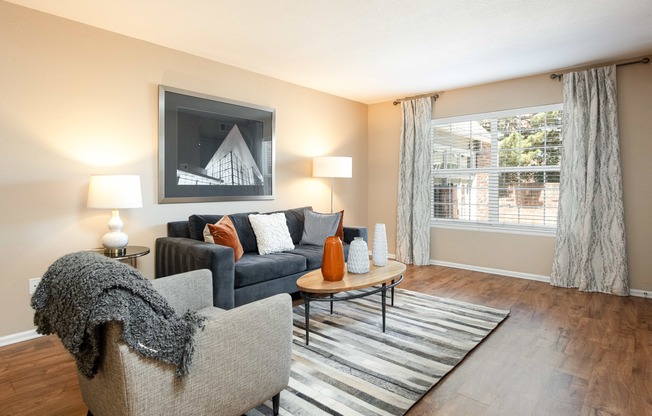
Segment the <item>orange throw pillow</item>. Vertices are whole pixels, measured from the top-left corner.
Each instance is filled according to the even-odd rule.
[[[345,210],[340,211],[340,219],[337,230],[336,231],[335,236],[339,237],[342,242],[344,243],[343,220],[344,212],[344,211]]]
[[[234,252],[234,261],[236,262],[243,256],[244,252],[234,225],[228,216],[224,215],[216,224],[207,224],[208,227],[213,237],[215,243],[233,248]]]

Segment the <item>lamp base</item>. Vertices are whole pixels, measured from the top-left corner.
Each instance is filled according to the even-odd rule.
[[[105,249],[106,254],[124,255],[125,248],[128,244],[128,235],[121,231],[123,224],[120,218],[118,209],[114,209],[112,212],[112,216],[108,224],[108,227],[110,231],[104,234],[101,241],[102,245]]]
[[[105,249],[120,249],[126,247],[128,243],[128,236],[124,232],[118,231],[111,231],[104,234],[101,241],[102,245]]]
[[[104,250],[104,254],[108,257],[120,257],[125,256],[126,252],[126,247],[122,247],[124,248],[105,248]]]

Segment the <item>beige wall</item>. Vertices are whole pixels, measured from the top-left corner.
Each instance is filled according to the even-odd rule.
[[[144,208],[120,211],[132,244],[153,247],[155,238],[165,235],[166,221],[185,219],[192,213],[228,213],[249,210],[264,211],[310,205],[321,211],[328,211],[330,202],[330,180],[311,178],[311,157],[321,155],[353,156],[353,178],[336,180],[335,208],[346,210],[345,222],[349,225],[366,225],[367,218],[367,106],[200,58],[5,3],[0,1],[0,139],[1,192],[0,221],[0,337],[33,329],[27,278],[40,277],[54,260],[64,254],[98,245],[110,215],[108,211],[87,209],[85,205],[89,176],[94,173],[128,173],[141,175]],[[272,201],[157,205],[158,111],[158,84],[276,108],[276,198]],[[154,253],[139,260],[139,267],[145,276],[153,277]]]
[[[396,227],[399,159],[399,141],[401,118],[401,111],[400,106],[393,106],[391,102],[369,105],[368,126],[369,137],[368,142],[368,165],[369,169],[368,192],[369,197],[368,212],[370,250],[373,239],[374,224],[379,223],[386,224],[387,241],[389,253],[394,253],[396,244]]]
[[[649,126],[652,121],[652,65],[633,65],[617,69],[620,144],[627,245],[627,252],[630,283],[631,288],[648,291],[652,290],[652,165],[652,131]]]
[[[623,175],[630,282],[632,288],[647,291],[652,289],[652,258],[649,254],[652,221],[649,216],[652,211],[652,164],[650,160],[652,149],[649,122],[652,118],[652,65],[634,65],[618,69],[620,137]],[[431,232],[431,259],[440,262],[455,263],[472,267],[497,269],[523,274],[550,276],[555,237],[523,235],[439,228],[432,227]],[[388,240],[390,253],[395,251],[396,210],[399,137],[401,125],[401,109],[389,103],[380,103],[369,107],[369,223],[382,222],[387,224]],[[444,92],[434,105],[433,115],[439,118],[562,102],[561,82],[549,80],[548,74]]]

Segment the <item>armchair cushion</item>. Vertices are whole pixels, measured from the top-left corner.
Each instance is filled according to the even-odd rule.
[[[212,286],[212,273],[206,269],[200,269],[192,271],[169,276],[163,279],[159,279],[151,280],[152,287],[167,300],[168,304],[174,309],[177,315],[181,315],[187,311],[198,311],[213,307]]]

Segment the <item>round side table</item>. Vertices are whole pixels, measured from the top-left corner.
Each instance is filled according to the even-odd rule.
[[[116,253],[112,251],[108,251],[103,248],[95,248],[88,250],[98,253],[125,263],[137,269],[137,261],[138,257],[141,257],[150,253],[150,248],[143,246],[126,246],[123,252]]]

